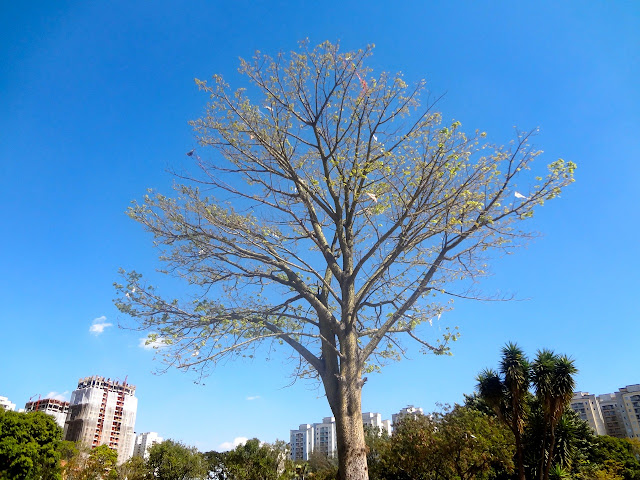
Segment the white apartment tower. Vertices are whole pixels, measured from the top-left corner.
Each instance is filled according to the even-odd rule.
[[[328,457],[334,457],[337,451],[337,447],[336,426],[334,417],[324,417],[322,423],[314,423],[314,447],[313,451],[318,452]]]
[[[392,434],[392,428],[390,420],[382,420],[380,413],[367,412],[362,414],[363,425],[368,426],[379,429],[380,432],[386,432],[388,436]]]
[[[587,421],[596,434],[605,435],[621,438],[640,438],[640,383],[621,388],[615,393],[602,394],[597,396],[582,392],[575,392],[571,402],[571,408],[578,413],[583,420]]]
[[[14,411],[17,404],[10,402],[8,398],[3,396],[0,396],[0,408],[2,408],[7,411]]]
[[[291,430],[290,435],[291,459],[295,461],[306,461],[309,459],[309,455],[313,452],[314,441],[313,426],[310,424],[301,424],[297,430]]]
[[[394,430],[399,421],[406,417],[416,418],[420,415],[423,415],[424,413],[422,408],[410,405],[400,410],[397,414],[392,414],[392,424]]]
[[[54,417],[54,419],[59,426],[64,429],[70,403],[68,402],[50,398],[43,399],[39,399],[35,401],[30,401],[25,404],[25,412],[41,411]]]
[[[134,428],[137,409],[137,399],[135,395],[135,386],[98,376],[90,376],[79,380],[77,389],[72,392],[68,415],[65,423],[64,434],[65,440],[80,442],[92,448],[102,445],[107,445],[118,452],[118,463],[121,464],[132,456],[135,440]]]
[[[299,429],[290,431],[290,442],[291,450],[290,455],[292,460],[298,460],[307,461],[312,453],[317,452],[329,457],[335,456],[337,449],[335,417],[324,417],[322,423],[306,424],[299,425]]]
[[[137,434],[135,440],[135,444],[133,452],[133,456],[143,457],[145,460],[148,459],[149,455],[148,451],[153,445],[158,444],[163,442],[163,438],[159,436],[156,432],[147,432],[145,433]]]

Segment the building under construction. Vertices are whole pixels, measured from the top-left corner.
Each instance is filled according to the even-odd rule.
[[[79,442],[92,448],[105,444],[118,452],[118,464],[122,463],[132,456],[135,440],[134,430],[137,408],[137,399],[135,395],[135,386],[122,382],[98,376],[91,376],[79,380],[77,389],[73,391],[70,402],[69,411],[64,429],[65,440]]]
[[[50,398],[40,399],[27,402],[25,406],[25,412],[31,412],[40,411],[53,416],[57,424],[64,429],[70,403],[65,401]]]

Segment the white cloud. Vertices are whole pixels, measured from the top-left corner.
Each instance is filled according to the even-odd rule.
[[[227,451],[233,449],[238,446],[246,443],[248,439],[247,437],[237,437],[235,438],[234,438],[233,442],[225,442],[219,445],[218,450],[221,451]]]
[[[163,348],[169,345],[169,341],[163,337],[158,336],[153,339],[152,338],[153,333],[151,333],[146,337],[140,337],[138,346],[146,350],[151,350]]]
[[[51,391],[41,398],[43,398],[54,399],[62,401],[68,401],[69,399],[69,391],[67,391],[60,393],[55,391]]]
[[[254,396],[250,396],[246,397],[246,400],[251,401],[256,400],[262,398],[258,395]]]
[[[89,332],[94,335],[97,336],[103,333],[106,328],[112,326],[112,323],[106,322],[106,316],[101,316],[95,319],[94,319],[89,329]]]

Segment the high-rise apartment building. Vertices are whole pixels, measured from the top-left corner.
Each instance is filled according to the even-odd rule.
[[[133,452],[133,456],[143,457],[145,460],[148,459],[149,455],[148,451],[153,445],[158,444],[163,442],[163,438],[159,436],[157,432],[147,432],[145,433],[137,434],[135,439],[135,443]]]
[[[423,415],[424,413],[422,408],[418,407],[414,407],[412,404],[400,410],[397,414],[392,414],[392,427],[395,431],[395,427],[399,421],[406,417],[410,417],[415,419],[419,415]]]
[[[620,413],[626,433],[626,437],[631,438],[640,438],[640,384],[636,384],[620,388],[616,393],[616,397],[620,411]]]
[[[336,426],[334,417],[325,417],[321,423],[307,424],[300,425],[298,429],[290,431],[290,445],[291,449],[290,456],[295,461],[308,461],[311,454],[315,452],[330,457],[334,457],[337,453],[337,447]],[[388,420],[382,420],[380,413],[375,413],[367,412],[362,414],[363,424],[370,425],[391,433],[391,422]]]
[[[39,399],[35,401],[30,401],[25,404],[25,412],[41,411],[54,417],[54,419],[59,426],[64,429],[70,403],[68,402],[50,398],[43,399]]]
[[[91,376],[79,380],[77,389],[72,392],[69,410],[64,430],[65,440],[80,442],[92,448],[102,445],[107,445],[118,452],[118,464],[122,463],[132,456],[135,440],[134,428],[137,409],[137,399],[135,395],[135,386],[98,376]]]
[[[596,396],[585,392],[575,392],[571,400],[571,408],[579,415],[582,420],[586,421],[594,432],[598,435],[606,435],[606,430],[603,415]]]
[[[369,426],[380,430],[381,432],[385,432],[390,436],[392,432],[392,426],[390,420],[382,420],[380,413],[367,412],[362,414],[363,422],[364,426]]]
[[[620,438],[640,438],[640,383],[621,388],[615,393],[602,394],[597,396],[582,392],[575,392],[571,402],[571,408],[578,413],[583,420],[587,421],[596,434],[604,434]]]
[[[309,455],[313,452],[314,442],[314,438],[313,425],[309,424],[301,424],[297,430],[290,430],[290,446],[291,450],[290,453],[292,460],[306,461],[309,459]]]
[[[0,408],[1,408],[8,411],[14,411],[17,404],[10,402],[8,398],[3,396],[0,396]]]
[[[622,418],[620,414],[620,409],[618,405],[618,401],[614,392],[609,394],[603,394],[597,396],[598,403],[600,408],[605,426],[605,434],[611,436],[619,438],[624,438],[626,435],[626,430],[624,426]]]
[[[314,423],[314,446],[313,451],[328,457],[332,457],[336,455],[337,449],[336,426],[334,417],[324,417],[322,423]]]
[[[335,455],[337,448],[335,417],[325,417],[321,423],[307,424],[300,425],[298,429],[290,431],[291,458],[294,460],[300,460],[307,461],[312,453],[316,452],[331,457]]]

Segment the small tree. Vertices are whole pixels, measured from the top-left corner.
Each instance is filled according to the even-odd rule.
[[[102,479],[117,479],[117,472],[115,469],[117,464],[118,454],[116,450],[111,448],[107,445],[103,444],[92,449],[89,453],[86,465],[85,475],[81,477],[87,480]]]
[[[530,377],[529,373],[530,365],[523,351],[516,344],[508,343],[502,350],[502,356],[499,373],[489,368],[484,370],[477,376],[479,396],[494,410],[500,420],[510,428],[515,438],[518,473],[520,480],[525,480],[525,474],[523,436],[528,406],[527,399]]]
[[[442,338],[430,339],[424,326],[444,312],[438,298],[448,295],[469,296],[467,281],[486,274],[485,255],[490,251],[508,252],[529,235],[515,225],[573,181],[574,163],[556,160],[545,175],[531,178],[516,191],[516,183],[540,153],[529,145],[532,133],[520,133],[508,147],[486,144],[484,131],[465,135],[458,120],[444,125],[432,102],[420,107],[424,81],[409,87],[400,74],[382,73],[375,77],[365,63],[373,48],[343,53],[327,41],[314,49],[303,43],[301,51],[271,58],[258,52],[252,62],[241,61],[240,73],[248,78],[253,90],[232,90],[219,75],[210,84],[197,80],[198,86],[211,97],[205,116],[193,123],[200,145],[220,153],[209,162],[194,151],[189,152],[201,174],[181,175],[189,184],[176,186],[177,199],[152,192],[129,210],[129,215],[152,233],[170,272],[186,279],[198,291],[192,303],[166,298],[134,272],[126,273],[117,307],[139,321],[137,328],[151,332],[149,342],[166,347],[160,351],[169,365],[207,373],[210,366],[227,357],[253,354],[253,349],[268,341],[288,345],[301,361],[296,375],[320,379],[335,419],[340,478],[353,480],[367,478],[366,451],[361,415],[361,395],[366,373],[403,354],[402,336],[414,340],[427,352],[445,354],[456,334],[448,331]]]
[[[277,480],[281,478],[291,479],[294,474],[293,464],[289,457],[286,442],[278,441],[272,444],[262,443],[255,437],[225,454],[224,455],[224,469],[229,479],[238,480],[252,480],[256,479],[267,480]]]
[[[133,456],[117,467],[118,480],[150,480],[154,478],[153,474],[147,466],[143,457],[139,456]]]
[[[166,480],[198,480],[206,478],[208,469],[205,460],[195,447],[188,447],[180,443],[170,440],[166,440],[162,442],[154,445],[149,450],[149,456],[146,463],[147,467],[155,478]]]
[[[539,480],[548,480],[554,458],[553,455],[556,442],[556,428],[564,412],[568,407],[573,394],[575,383],[574,376],[578,371],[574,364],[574,361],[563,355],[556,355],[553,351],[545,349],[538,352],[535,360],[531,366],[531,380],[542,408],[544,431],[542,442],[539,475]]]

